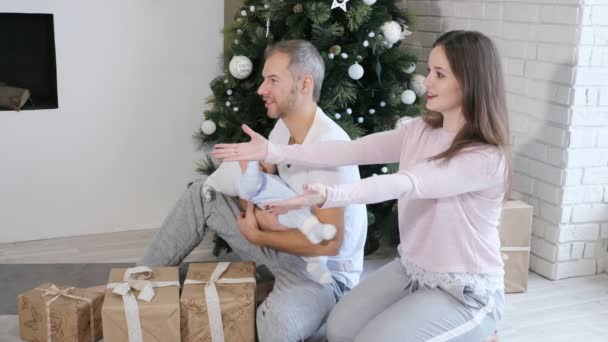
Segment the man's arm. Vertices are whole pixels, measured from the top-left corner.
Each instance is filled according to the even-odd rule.
[[[257,245],[268,247],[288,253],[303,256],[333,256],[338,254],[344,239],[344,208],[331,208],[329,209],[313,209],[313,212],[322,223],[333,224],[336,228],[336,235],[332,239],[316,244],[311,243],[299,229],[290,229],[283,231],[272,231],[260,230],[259,227],[252,224],[240,226],[241,231],[247,240]],[[275,216],[265,211],[260,210],[255,213],[257,221],[260,226],[279,224]]]

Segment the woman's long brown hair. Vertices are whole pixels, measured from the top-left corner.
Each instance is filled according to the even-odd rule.
[[[503,75],[499,54],[493,42],[486,36],[479,32],[458,30],[447,32],[438,38],[433,47],[439,46],[443,47],[453,73],[461,85],[463,94],[462,107],[465,123],[454,139],[451,145],[446,150],[431,158],[433,160],[448,160],[465,148],[486,144],[492,145],[500,148],[504,154],[506,164],[505,173],[505,198],[509,197],[511,185],[511,155],[509,126]],[[443,126],[443,115],[436,112],[429,112],[424,115],[424,120],[430,127],[437,128]]]

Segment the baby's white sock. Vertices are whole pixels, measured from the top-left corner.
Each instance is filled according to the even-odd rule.
[[[312,243],[317,244],[324,240],[328,240],[333,238],[336,233],[336,229],[334,225],[320,223],[313,215],[310,219],[306,220],[300,229],[302,232]]]

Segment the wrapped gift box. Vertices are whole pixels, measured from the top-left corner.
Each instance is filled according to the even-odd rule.
[[[501,251],[503,256],[505,273],[505,293],[524,292],[527,290],[530,249],[531,230],[533,209],[530,205],[520,201],[507,201],[503,206],[501,221],[499,228],[499,233],[501,244]]]
[[[112,269],[109,276],[109,281],[102,310],[104,341],[113,342],[129,341],[129,333],[141,337],[143,342],[170,341],[180,341],[179,285],[178,267],[161,267],[155,268],[137,267],[130,269]],[[130,321],[126,321],[128,316]]]
[[[248,262],[222,262],[220,263],[190,263],[180,300],[181,304],[182,341],[212,342],[220,340],[220,335],[223,335],[226,342],[255,342],[256,285],[255,280],[255,264]]]
[[[96,341],[102,337],[101,320],[101,309],[103,301],[103,294],[95,290],[62,286],[49,283],[44,283],[38,287],[18,295],[19,326],[21,339],[28,341],[78,342],[83,341]]]

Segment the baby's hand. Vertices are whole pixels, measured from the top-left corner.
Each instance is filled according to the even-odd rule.
[[[277,215],[261,209],[256,209],[255,212],[256,218],[261,230],[268,231],[283,231],[288,230],[288,227],[281,225],[277,219]]]
[[[308,184],[304,185],[304,194],[286,200],[268,203],[265,207],[265,209],[274,214],[281,214],[292,210],[316,206],[321,206],[325,203],[327,196],[327,190],[325,184]]]

